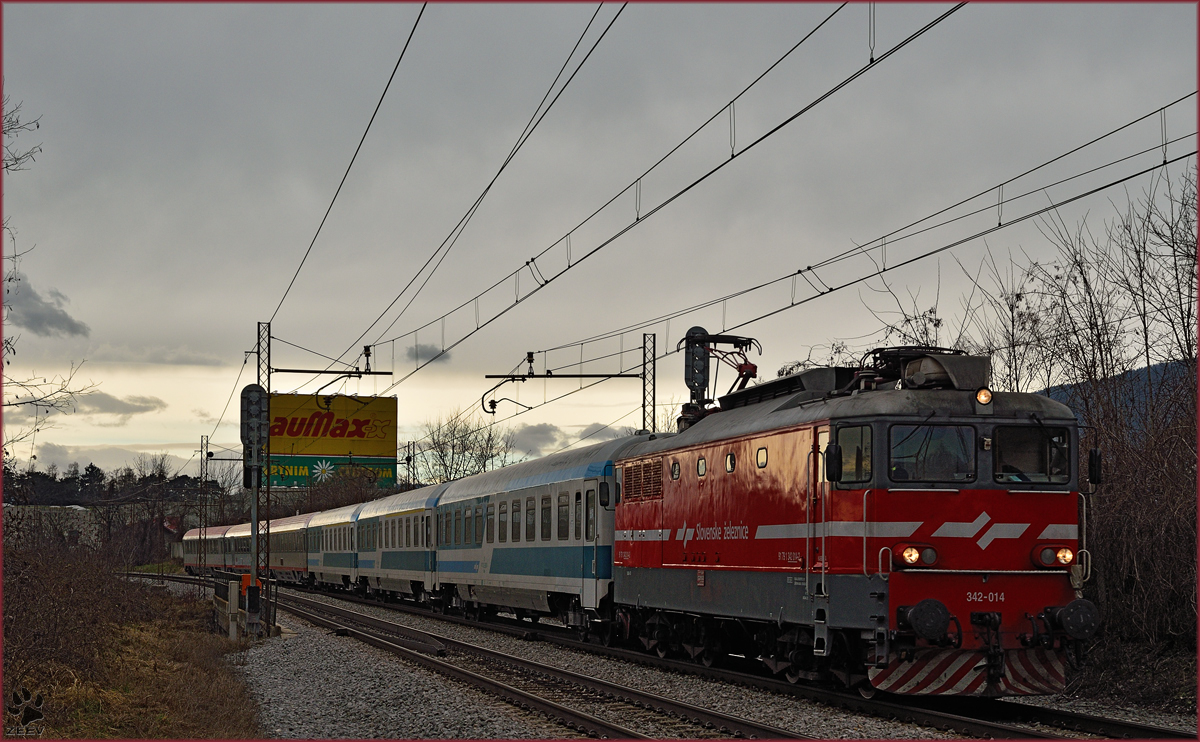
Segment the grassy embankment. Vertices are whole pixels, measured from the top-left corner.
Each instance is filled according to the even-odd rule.
[[[43,697],[44,738],[261,738],[256,709],[231,661],[244,646],[212,633],[208,603],[174,595],[163,589],[134,584],[117,577],[90,552],[60,548],[14,549],[4,548],[4,698],[23,687]],[[5,725],[11,727],[16,719],[6,713]]]

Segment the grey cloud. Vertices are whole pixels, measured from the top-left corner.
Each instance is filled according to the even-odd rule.
[[[90,462],[109,473],[113,473],[126,466],[132,466],[139,456],[157,452],[135,450],[116,446],[66,446],[47,442],[38,444],[35,451],[37,458],[36,462],[37,468],[44,471],[50,465],[57,465],[60,473],[66,470],[70,463],[77,462],[80,466],[81,472]],[[171,454],[169,460],[170,471],[178,470],[186,463],[184,458]]]
[[[69,461],[73,461],[70,450],[66,446],[50,443],[42,443],[37,449],[38,462],[45,468],[52,464],[58,465],[60,469],[64,469]]]
[[[167,408],[166,402],[156,397],[135,395],[128,396],[123,399],[107,393],[97,391],[77,398],[75,402],[75,412],[84,415],[113,416],[107,420],[94,422],[99,427],[123,427],[136,415],[161,411]]]
[[[529,456],[540,456],[550,452],[549,449],[561,443],[566,437],[563,431],[555,425],[548,423],[543,423],[532,425],[522,425],[514,431],[514,446],[516,450]]]
[[[132,395],[122,399],[103,392],[94,392],[80,398],[76,410],[85,414],[105,414],[130,415],[156,411],[165,409],[167,405],[164,401],[155,397]]]
[[[24,405],[6,410],[6,422],[29,425],[36,417],[44,419],[49,416],[59,414],[69,414],[113,416],[112,420],[96,422],[101,427],[123,427],[135,415],[161,411],[167,408],[167,403],[157,397],[133,395],[128,396],[123,399],[101,391],[96,391],[75,397],[73,410],[60,411],[39,409],[35,412],[34,407]]]
[[[431,344],[417,344],[417,345],[406,347],[405,354],[409,361],[419,362],[423,359],[424,361],[445,362],[450,360],[451,354],[447,352],[439,357],[433,358],[442,351],[439,346]]]
[[[600,442],[623,436],[623,433],[619,429],[597,422],[584,427],[579,436],[579,440],[587,439],[590,442]]]
[[[91,361],[117,363],[146,363],[170,365],[220,366],[227,363],[214,354],[197,351],[191,348],[156,345],[133,347],[122,345],[103,344],[88,353],[88,357]]]
[[[88,325],[70,316],[63,307],[69,300],[56,289],[49,289],[46,297],[42,296],[22,274],[14,274],[16,280],[6,288],[5,304],[9,310],[7,319],[12,325],[24,328],[39,336],[48,337],[88,336],[90,332]]]

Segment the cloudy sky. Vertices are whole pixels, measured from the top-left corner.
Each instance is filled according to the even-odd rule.
[[[4,94],[40,127],[6,144],[42,147],[26,171],[5,175],[3,209],[22,257],[10,288],[6,337],[18,336],[8,378],[54,378],[83,363],[75,378],[97,390],[12,454],[48,463],[117,467],[142,452],[170,452],[182,466],[207,434],[219,445],[237,446],[235,390],[254,380],[255,323],[272,320],[272,366],[325,369],[334,357],[360,366],[362,345],[374,345],[373,367],[395,374],[338,382],[330,389],[398,395],[401,440],[417,437],[423,422],[481,402],[489,373],[509,373],[533,349],[537,371],[613,373],[639,364],[642,331],[656,332],[660,355],[694,325],[752,335],[763,343],[762,374],[840,340],[863,344],[894,303],[860,283],[746,325],[749,320],[903,261],[1162,163],[1164,130],[1171,160],[1195,149],[1196,98],[1156,111],[1196,90],[1196,6],[1189,4],[968,4],[892,54],[888,53],[953,6],[879,4],[828,5],[429,4],[326,222],[317,232],[420,11],[419,4],[5,4],[3,8]],[[580,383],[561,380],[504,386],[497,409],[518,431],[521,450],[545,454],[609,424],[639,426],[641,390],[637,380],[613,380],[540,407]],[[959,263],[974,269],[986,253],[1047,258],[1052,250],[1031,219],[887,273],[896,292],[953,317],[966,284]],[[1144,175],[1060,208],[1063,220],[1100,223],[1151,181]],[[983,212],[875,249],[821,265],[978,193],[982,196],[950,213]],[[659,361],[659,402],[686,399],[678,354]],[[779,283],[643,329],[639,324],[782,277]],[[998,190],[997,185],[1149,113],[1141,122]],[[274,374],[273,391],[313,390],[333,378]],[[502,171],[506,159],[539,109],[546,114]],[[460,235],[455,227],[495,179]],[[452,344],[449,354],[408,375]],[[713,175],[657,209],[713,169]],[[787,275],[817,265],[794,282]]]

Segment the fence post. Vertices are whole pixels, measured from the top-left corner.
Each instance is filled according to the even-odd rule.
[[[227,608],[229,616],[229,638],[236,641],[238,638],[238,630],[239,602],[238,598],[240,589],[240,582],[236,581],[229,581],[227,586],[229,599],[227,602]]]

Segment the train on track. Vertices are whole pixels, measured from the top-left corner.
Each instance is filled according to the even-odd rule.
[[[640,433],[357,505],[270,521],[271,575],[279,580],[415,601],[484,618],[501,611],[534,620],[550,615],[588,636],[711,664],[730,654],[757,659],[786,679],[835,682],[865,693],[997,696],[1053,693],[1064,689],[1066,669],[1099,626],[1098,608],[1081,594],[1089,569],[1081,502],[1100,477],[1099,451],[1080,457],[1079,424],[1070,409],[1042,394],[990,392],[990,358],[932,347],[881,348],[867,353],[856,367],[818,367],[749,387],[756,370],[745,355],[753,340],[692,329],[685,340],[685,377],[692,392],[674,433]],[[250,527],[245,525],[206,529],[204,566],[199,562],[201,532],[195,528],[184,535],[186,568],[248,571]],[[709,359],[716,357],[739,369],[739,383],[718,400],[707,399]]]

